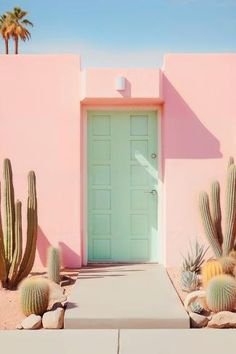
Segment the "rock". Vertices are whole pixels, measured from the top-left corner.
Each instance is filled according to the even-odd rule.
[[[23,328],[22,324],[17,324],[16,329],[20,329],[19,330],[23,329]]]
[[[206,327],[209,321],[209,318],[206,316],[202,315],[192,312],[189,313],[191,323],[191,327],[195,328],[199,328]]]
[[[236,328],[236,313],[228,311],[223,311],[213,315],[211,320],[208,323],[208,327],[211,328]]]
[[[49,304],[48,309],[51,309],[54,304],[55,303],[59,302],[63,302],[67,301],[67,296],[63,293],[65,293],[65,289],[63,289],[60,285],[55,283],[52,281],[48,279],[49,288],[50,288]]]
[[[189,312],[189,306],[198,299],[204,299],[206,297],[206,293],[205,290],[197,290],[192,292],[187,295],[184,301],[184,306],[187,312]]]
[[[43,316],[42,320],[43,326],[46,329],[59,329],[63,328],[64,324],[64,309],[59,307],[55,310],[46,312]]]
[[[37,329],[41,327],[42,321],[41,316],[32,314],[30,315],[24,319],[21,323],[22,328],[27,329]]]

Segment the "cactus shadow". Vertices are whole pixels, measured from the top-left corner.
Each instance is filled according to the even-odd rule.
[[[59,246],[61,251],[61,257],[62,265],[66,266],[66,268],[75,268],[79,267],[81,263],[81,259],[79,255],[67,245],[63,242],[59,242]]]
[[[37,243],[37,249],[40,260],[43,266],[46,266],[47,262],[47,251],[51,244],[46,236],[42,230],[40,226],[38,226]]]

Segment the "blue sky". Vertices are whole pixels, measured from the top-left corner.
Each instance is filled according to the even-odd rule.
[[[12,9],[14,5],[18,5],[29,12],[28,17],[35,25],[31,32],[32,36],[31,42],[21,43],[20,48],[20,53],[81,53],[83,66],[161,66],[164,53],[173,52],[236,52],[236,0],[89,0],[0,0],[0,13]],[[2,44],[0,50],[4,50]]]

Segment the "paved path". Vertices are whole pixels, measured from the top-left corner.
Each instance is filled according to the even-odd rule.
[[[9,354],[94,354],[192,354],[197,354],[201,353],[205,354],[229,354],[235,352],[235,345],[236,329],[221,330],[201,329],[148,329],[146,330],[37,330],[33,331],[27,330],[15,331],[0,331],[0,340],[2,352]]]
[[[171,283],[164,267],[156,264],[139,264],[137,265],[119,265],[96,266],[83,268],[80,273],[79,278],[73,289],[71,296],[69,298],[69,305],[65,315],[65,328],[70,329],[136,329],[162,328],[189,328],[189,318],[182,305]]]

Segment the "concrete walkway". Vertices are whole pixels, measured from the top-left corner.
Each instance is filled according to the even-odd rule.
[[[229,330],[193,329],[154,329],[152,330],[48,330],[32,331],[28,330],[16,331],[0,331],[0,340],[2,352],[9,354],[76,354],[190,354],[197,354],[201,353],[212,354],[233,353],[235,349],[235,341],[236,329]]]
[[[65,314],[65,329],[143,329],[166,328],[189,328],[189,318],[182,305],[171,283],[164,267],[156,264],[139,264],[137,265],[112,265],[96,266],[83,268],[69,298],[69,304]]]
[[[76,354],[190,354],[197,354],[201,353],[205,354],[220,354],[224,353],[229,354],[234,352],[236,331],[235,329],[220,330],[202,329],[152,329],[148,330],[46,330],[32,331],[28,330],[16,331],[0,331],[0,340],[2,352],[9,354]]]

